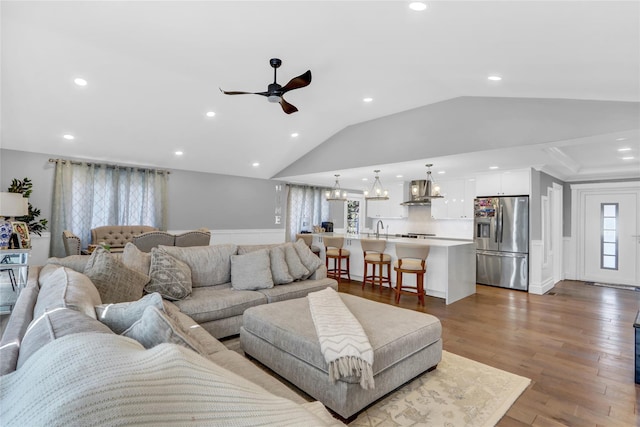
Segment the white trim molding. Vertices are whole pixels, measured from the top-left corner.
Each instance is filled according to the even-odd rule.
[[[285,243],[285,228],[280,229],[247,229],[225,230],[211,230],[212,235],[211,240],[212,245],[225,243],[244,244],[264,244]]]
[[[553,274],[553,270],[549,265],[545,266],[543,263],[543,259],[544,243],[540,240],[531,240],[529,259],[530,265],[529,289],[529,293],[540,295],[544,294],[554,287]]]

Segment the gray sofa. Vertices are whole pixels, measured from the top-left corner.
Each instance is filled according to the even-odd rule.
[[[246,424],[299,425],[340,425],[319,402],[307,402],[284,385],[214,338],[238,333],[244,308],[280,300],[305,296],[308,292],[329,286],[336,287],[336,281],[327,278],[323,264],[307,278],[289,283],[267,286],[256,284],[259,289],[241,290],[251,280],[260,281],[262,276],[251,270],[247,276],[238,268],[252,269],[271,247],[219,245],[209,248],[214,258],[202,258],[205,252],[188,248],[158,249],[156,255],[167,250],[193,270],[193,290],[187,298],[172,302],[162,299],[159,293],[151,293],[134,302],[104,304],[103,295],[114,295],[104,292],[104,279],[112,280],[112,289],[126,281],[120,271],[96,276],[95,270],[100,254],[53,259],[46,267],[30,267],[28,285],[21,292],[0,344],[0,405],[3,409],[0,419],[1,425],[113,425],[125,423],[183,424],[198,420],[201,425],[223,424],[232,416]],[[118,329],[107,320],[128,312],[129,324]],[[126,247],[122,255],[108,257],[110,265],[122,266],[128,254]],[[231,282],[216,283],[226,278],[228,269],[236,273]],[[203,274],[210,274],[211,283],[202,283]],[[239,253],[248,257],[230,257]]]

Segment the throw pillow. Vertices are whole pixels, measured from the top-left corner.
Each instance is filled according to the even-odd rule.
[[[284,245],[285,253],[285,257],[288,267],[290,275],[295,279],[293,280],[299,280],[307,277],[311,274],[301,261],[292,243],[288,243]]]
[[[133,243],[129,242],[125,245],[122,256],[122,260],[123,264],[132,269],[146,275],[149,275],[150,268],[151,262],[151,254],[143,252],[139,249],[138,249]]]
[[[165,298],[169,300],[180,300],[190,295],[192,290],[192,279],[191,270],[187,264],[156,248],[151,248],[150,282],[144,288],[147,293],[157,292]]]
[[[96,248],[90,257],[85,270],[85,274],[90,278],[97,288],[104,303],[115,303],[139,300],[142,296],[144,287],[149,280],[148,276],[131,269],[126,266],[111,254],[102,248]]]
[[[242,255],[231,255],[231,284],[234,290],[252,290],[272,288],[274,284],[271,272],[269,252],[266,248]]]
[[[190,267],[192,276],[192,287],[200,287],[228,283],[231,279],[231,270],[230,259],[231,255],[235,255],[237,251],[237,245],[233,244],[222,244],[218,245],[191,247],[185,247],[159,246],[159,249],[184,262]]]
[[[257,244],[253,245],[238,245],[237,249],[237,253],[238,255],[242,255],[262,249],[269,249],[275,246],[274,244]]]
[[[270,258],[271,270],[273,281],[275,285],[291,283],[294,279],[290,274],[288,268],[285,257],[285,248],[281,245],[270,248]]]
[[[197,352],[203,354],[198,343],[183,333],[179,326],[174,323],[164,312],[153,306],[148,306],[144,311],[140,319],[133,324],[127,329],[121,335],[134,339],[142,344],[145,348],[149,349],[157,345],[164,343],[170,343],[177,344]]]
[[[29,357],[47,344],[57,339],[67,335],[83,332],[112,333],[109,328],[93,318],[75,310],[66,308],[55,308],[34,319],[29,326],[21,342],[17,365],[18,370]]]
[[[320,258],[315,254],[311,250],[307,245],[303,239],[299,239],[294,243],[294,247],[303,265],[309,270],[310,274],[312,274],[323,264]]]
[[[40,292],[33,311],[33,317],[37,318],[47,311],[58,308],[71,308],[95,319],[96,317],[94,306],[102,303],[99,292],[88,277],[71,269],[59,266],[49,265],[41,270],[54,269],[49,273],[40,277]]]
[[[87,262],[90,256],[86,255],[72,255],[62,258],[52,257],[47,260],[46,264],[53,264],[62,266],[70,268],[78,272],[83,273]]]
[[[153,306],[162,310],[164,309],[163,299],[159,293],[151,293],[136,301],[113,304],[104,304],[96,306],[95,310],[98,320],[105,324],[116,334],[120,334],[141,318],[144,311],[148,306]]]

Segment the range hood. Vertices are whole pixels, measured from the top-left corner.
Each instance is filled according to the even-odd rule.
[[[409,196],[409,200],[402,203],[400,205],[409,206],[425,206],[431,204],[431,199],[438,198],[442,198],[439,187],[436,186],[431,176],[431,169],[432,164],[427,164],[427,179],[421,180],[414,180],[410,182]]]

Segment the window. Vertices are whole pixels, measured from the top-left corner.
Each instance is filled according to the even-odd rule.
[[[618,219],[618,203],[601,203],[601,268],[605,269],[618,270],[618,231],[617,227]]]

